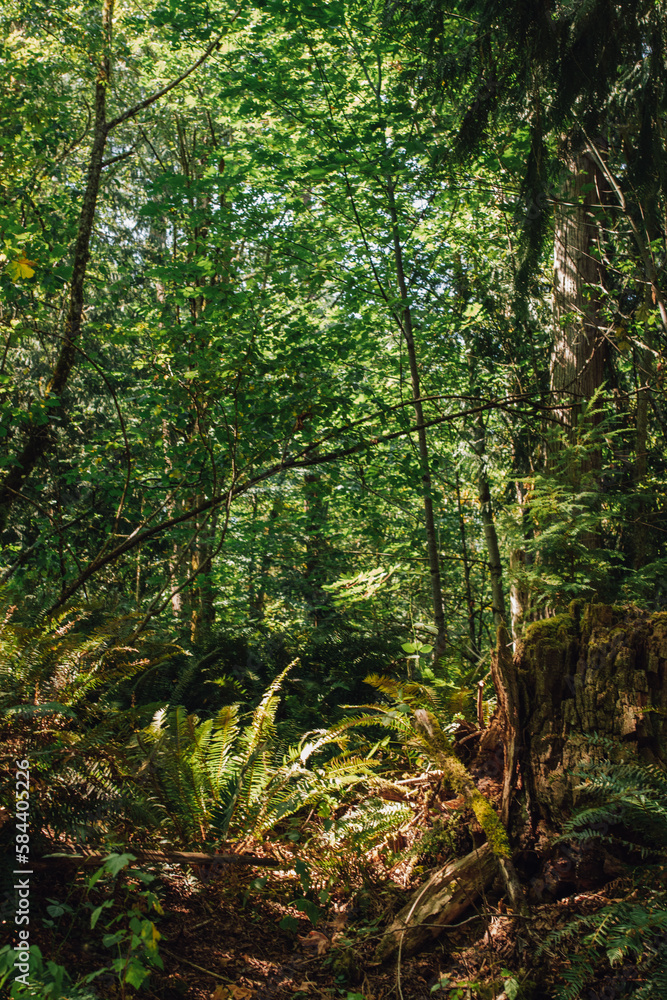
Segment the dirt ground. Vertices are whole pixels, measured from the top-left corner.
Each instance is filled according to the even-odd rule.
[[[555,998],[564,958],[535,957],[548,934],[576,914],[592,912],[608,901],[609,895],[599,889],[548,898],[573,886],[563,883],[557,857],[544,858],[538,873],[527,885],[531,906],[528,918],[511,913],[503,900],[501,883],[496,882],[464,914],[416,955],[403,955],[381,965],[373,955],[386,926],[432,869],[449,860],[435,850],[421,859],[411,848],[425,833],[421,826],[408,830],[397,852],[385,847],[362,857],[339,858],[337,881],[324,892],[315,878],[308,894],[318,901],[315,925],[303,911],[303,883],[293,866],[307,854],[294,844],[267,842],[254,850],[284,868],[261,868],[245,865],[195,865],[141,862],[141,869],[155,876],[154,888],[161,901],[163,916],[155,916],[163,970],[155,968],[136,995],[151,1000],[306,1000],[326,997],[332,1000],[424,1000],[432,995],[450,1000],[513,1000],[513,996]],[[75,979],[109,963],[110,951],[103,947],[101,929],[90,930],[89,872],[55,860],[33,880],[35,916],[32,938],[45,956],[65,966]],[[105,1000],[124,1000],[136,994],[132,987],[121,988],[115,975],[106,972],[94,981],[96,995]],[[43,922],[55,900],[72,906],[67,933],[64,924],[47,928]],[[607,1000],[621,995],[604,974],[586,1000]],[[469,848],[473,820],[462,815],[457,827],[462,854]],[[117,897],[133,878],[124,874],[118,878],[115,907],[122,909]],[[624,970],[626,985],[633,970]]]

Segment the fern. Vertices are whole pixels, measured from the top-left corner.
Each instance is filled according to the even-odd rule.
[[[96,608],[65,607],[54,619],[31,626],[13,622],[15,608],[9,609],[0,625],[0,712],[18,714],[20,706],[41,705],[52,703],[78,709],[80,714],[89,715],[92,703],[90,696],[93,692],[110,697],[122,683],[149,667],[153,669],[181,650],[170,643],[157,646],[153,655],[127,643],[135,623],[130,616],[113,617],[103,614]]]
[[[664,887],[667,857],[667,775],[655,765],[614,761],[607,758],[583,765],[575,772],[581,780],[578,789],[589,801],[565,826],[560,840],[575,840],[580,843],[594,841],[609,843],[654,860],[654,864],[635,867],[630,876],[631,884],[625,898],[614,901],[593,914],[576,918],[560,930],[550,935],[540,951],[552,954],[561,946],[570,945],[574,950],[570,957],[572,965],[563,975],[566,985],[560,995],[561,1000],[575,1000],[593,979],[605,957],[611,969],[628,960],[637,968],[638,982],[627,994],[635,1000],[648,1000],[667,995],[667,892]],[[592,741],[591,747],[617,756],[617,749],[609,741],[598,738]]]
[[[452,788],[464,797],[486,834],[493,851],[501,858],[510,858],[510,849],[507,834],[500,820],[488,800],[478,791],[469,772],[454,754],[440,721],[444,714],[442,696],[432,688],[415,682],[401,683],[394,678],[373,674],[366,678],[367,683],[379,690],[395,703],[392,711],[381,705],[359,706],[368,712],[356,720],[357,725],[383,724],[400,734],[407,753],[412,747],[438,765],[444,772]],[[377,715],[369,715],[368,709]]]
[[[133,738],[143,790],[152,794],[168,818],[177,837],[184,842],[209,840],[211,835],[220,840],[230,837],[260,837],[281,821],[330,794],[339,795],[360,782],[373,780],[373,771],[367,762],[346,749],[354,719],[328,730],[318,730],[305,734],[297,745],[287,745],[277,737],[276,715],[280,701],[280,690],[295,661],[272,681],[244,727],[236,704],[224,708],[212,719],[201,721],[181,707],[159,709],[150,725]]]
[[[333,824],[327,834],[327,838],[331,846],[339,849],[344,846],[346,850],[365,852],[372,848],[407,821],[413,817],[413,812],[410,807],[398,802],[387,802],[375,796],[355,805]]]
[[[140,648],[127,642],[135,623],[130,617],[112,617],[93,607],[65,607],[57,617],[28,624],[15,622],[15,607],[8,610],[0,624],[0,738],[7,744],[20,744],[36,779],[48,777],[31,802],[32,827],[36,837],[41,830],[50,839],[66,836],[80,842],[100,843],[106,836],[133,823],[154,827],[160,819],[152,803],[139,795],[124,744],[132,725],[133,712],[119,712],[114,700],[120,685],[145,669],[152,669],[178,651],[173,645],[147,642]]]

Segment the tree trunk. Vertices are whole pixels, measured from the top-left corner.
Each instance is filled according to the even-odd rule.
[[[506,784],[514,785],[512,739],[514,735],[526,806],[534,824],[541,819],[549,827],[557,829],[575,805],[577,780],[572,771],[593,753],[586,748],[595,733],[612,741],[621,753],[624,744],[635,746],[643,759],[667,765],[667,612],[651,615],[633,608],[613,608],[603,605],[581,605],[574,601],[567,613],[529,625],[513,659],[508,656],[501,635],[494,665],[494,678],[499,694],[499,728],[503,728],[506,745]]]
[[[493,513],[490,490],[485,461],[485,428],[482,414],[480,412],[477,423],[479,435],[473,443],[473,448],[478,459],[478,491],[481,517],[482,521],[487,552],[492,594],[492,608],[496,628],[505,623],[506,613],[503,585],[502,567],[499,543]]]
[[[419,454],[422,473],[424,515],[429,563],[434,624],[437,632],[433,655],[435,663],[443,655],[447,642],[439,556],[431,490],[430,458],[421,397],[421,388],[411,311],[409,303],[403,256],[403,249],[400,239],[393,181],[388,179],[386,188],[391,221],[397,282],[402,304],[400,322],[408,356],[411,380],[413,406],[418,429]]]
[[[602,385],[608,356],[608,343],[600,327],[600,301],[597,289],[604,283],[604,267],[596,257],[600,233],[596,212],[608,196],[608,184],[597,161],[589,153],[582,153],[572,159],[569,165],[571,170],[564,197],[557,208],[554,250],[554,346],[551,368],[551,385],[556,399],[564,408],[556,413],[571,442],[576,440],[582,410]],[[592,450],[584,459],[579,474],[599,466],[599,452]]]
[[[465,522],[461,497],[459,473],[457,469],[456,473],[455,484],[461,542],[462,564],[463,569],[467,612],[469,651],[471,662],[477,662],[481,655],[477,639],[476,621],[477,613],[471,585],[470,568]]]
[[[323,622],[326,615],[327,594],[322,588],[326,581],[326,559],[327,545],[325,529],[328,512],[328,506],[324,497],[324,486],[321,472],[307,472],[303,478],[305,529],[304,535],[305,561],[303,569],[304,594],[312,621],[316,627]]]
[[[85,281],[97,202],[103,169],[103,160],[109,129],[106,117],[106,98],[111,76],[111,40],[114,4],[112,0],[104,0],[103,15],[104,52],[100,63],[95,87],[93,139],[89,158],[86,185],[79,218],[77,237],[74,250],[68,307],[59,354],[44,392],[44,401],[62,398],[76,359],[76,351],[83,319]],[[11,508],[20,495],[23,484],[51,446],[52,435],[50,420],[40,424],[33,420],[21,453],[8,468],[0,485],[0,531],[6,527]]]
[[[197,576],[192,585],[191,598],[192,603],[191,614],[191,638],[193,642],[203,642],[210,634],[215,622],[214,589],[211,580],[217,525],[217,512],[213,512],[209,518],[198,521],[198,532],[191,559],[191,572]]]
[[[67,312],[60,349],[51,376],[46,385],[43,397],[45,401],[62,400],[76,362],[77,348],[82,326],[85,296],[85,282],[103,170],[105,165],[104,154],[109,134],[119,125],[135,117],[181,83],[201,66],[219,46],[220,36],[213,41],[199,58],[181,75],[111,120],[106,117],[106,101],[112,73],[112,37],[115,0],[102,0],[102,33],[103,49],[98,67],[95,90],[93,137],[89,158],[85,191],[79,217],[77,236],[72,259],[72,274]],[[51,424],[48,419],[43,425],[33,421],[21,451],[7,468],[0,485],[0,532],[6,527],[11,509],[20,496],[23,485],[51,446]]]
[[[263,619],[267,587],[267,581],[272,562],[272,546],[276,530],[278,516],[282,509],[282,502],[279,495],[273,501],[268,516],[268,522],[263,529],[262,535],[258,538],[255,526],[257,517],[258,499],[256,494],[253,498],[253,541],[249,566],[248,595],[248,601],[250,617],[259,622]]]

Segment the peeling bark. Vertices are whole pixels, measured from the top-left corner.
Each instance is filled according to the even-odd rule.
[[[447,925],[453,923],[476,899],[492,881],[498,870],[498,861],[488,845],[486,844],[462,858],[436,871],[414,895],[410,901],[400,912],[386,931],[376,951],[376,961],[386,961],[400,948],[402,956],[409,956],[435,939]]]
[[[519,694],[515,671],[513,667],[512,656],[509,649],[511,644],[505,625],[500,625],[497,634],[497,645],[491,660],[491,672],[497,696],[497,715],[504,742],[504,764],[503,787],[501,806],[501,820],[507,827],[518,758],[520,734],[520,714]]]
[[[516,698],[522,744],[519,755],[522,777],[533,821],[541,819],[554,829],[570,814],[576,799],[574,768],[589,756],[588,744],[594,734],[611,739],[621,753],[625,744],[635,746],[643,759],[667,765],[667,612],[651,615],[634,608],[613,608],[602,605],[573,605],[568,613],[529,625],[511,664],[499,657],[497,669],[503,674],[502,689],[514,691],[509,700]]]

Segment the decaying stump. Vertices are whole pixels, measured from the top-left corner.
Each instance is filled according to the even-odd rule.
[[[385,933],[376,951],[376,960],[384,961],[400,948],[403,956],[414,953],[437,937],[445,926],[454,922],[475,900],[494,878],[498,870],[498,860],[487,843],[464,857],[436,871],[423,886],[417,890],[410,901],[399,913]]]
[[[519,765],[528,811],[534,822],[540,819],[555,830],[570,815],[576,799],[574,768],[588,757],[588,746],[594,734],[608,738],[620,749],[625,744],[634,745],[643,759],[667,764],[667,612],[650,615],[635,608],[573,603],[567,613],[530,624],[512,659],[501,639],[493,664],[494,681],[499,692],[498,713],[506,749],[503,816],[507,814],[511,784],[516,786],[515,763]]]

